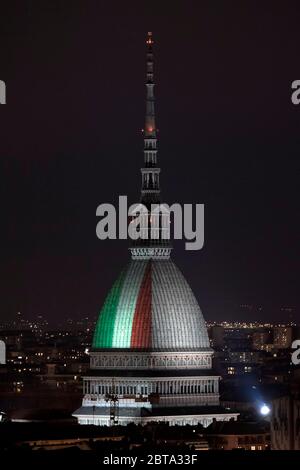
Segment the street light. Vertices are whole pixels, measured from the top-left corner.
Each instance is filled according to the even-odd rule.
[[[265,416],[269,415],[270,411],[271,411],[270,407],[265,404],[264,404],[260,407],[260,411],[261,415]]]

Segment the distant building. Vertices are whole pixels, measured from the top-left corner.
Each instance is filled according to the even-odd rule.
[[[286,349],[291,347],[292,340],[292,336],[293,330],[292,332],[292,327],[288,326],[277,326],[279,327],[274,327],[273,334],[274,334],[273,339],[274,348],[277,349]]]
[[[262,362],[261,353],[260,353],[256,351],[229,351],[228,356],[229,362],[240,364],[257,364]]]
[[[71,389],[75,392],[82,390],[82,384],[80,380],[78,375],[74,375],[71,371],[67,370],[63,365],[54,363],[47,363],[45,366],[45,370],[43,374],[37,375],[40,379],[40,383],[46,385],[50,389],[54,389],[69,390]]]
[[[216,325],[218,326],[213,326],[211,327],[209,332],[210,334],[210,338],[212,343],[212,347],[215,349],[219,349],[223,348],[224,344],[224,327],[220,326]]]
[[[254,350],[263,350],[268,351],[273,348],[272,335],[270,330],[258,330],[253,333],[252,338],[252,346]],[[267,347],[271,345],[271,348]]]
[[[224,341],[227,349],[233,351],[250,350],[252,345],[252,336],[253,332],[247,328],[240,328],[233,327],[229,328],[224,328]]]
[[[253,351],[230,351],[225,359],[223,363],[223,373],[229,375],[240,375],[258,372],[262,359],[257,351],[251,352]]]
[[[0,339],[5,342],[7,348],[17,351],[20,351],[24,346],[28,346],[30,344],[35,344],[35,339],[33,334],[30,330],[26,329],[26,330],[11,329],[9,330],[0,330]]]

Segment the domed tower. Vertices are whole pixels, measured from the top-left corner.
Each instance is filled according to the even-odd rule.
[[[195,297],[185,278],[170,257],[172,248],[169,237],[169,213],[153,211],[154,204],[161,204],[159,176],[161,170],[157,165],[157,134],[154,105],[153,50],[152,33],[148,33],[147,42],[146,115],[144,133],[144,165],[141,170],[142,178],[141,202],[148,210],[146,223],[141,222],[141,231],[147,231],[148,236],[141,237],[130,246],[131,259],[113,285],[105,300],[96,325],[90,357],[90,370],[88,376],[83,378],[84,396],[82,406],[73,414],[81,424],[95,424],[104,425],[136,423],[145,423],[151,421],[167,421],[171,424],[194,424],[201,423],[206,426],[214,419],[227,420],[238,415],[224,411],[219,405],[219,377],[212,370],[212,351],[202,313]]]

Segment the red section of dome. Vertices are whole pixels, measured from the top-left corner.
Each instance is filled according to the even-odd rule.
[[[131,348],[151,348],[151,279],[151,260],[148,263],[140,289],[135,309],[132,328],[131,344]]]

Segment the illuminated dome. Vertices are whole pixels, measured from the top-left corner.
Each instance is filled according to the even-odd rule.
[[[134,424],[141,425],[153,422],[166,422],[170,425],[209,425],[215,420],[237,419],[237,415],[221,407],[219,401],[219,376],[212,368],[212,351],[203,317],[195,296],[181,272],[171,260],[170,225],[171,220],[168,211],[157,212],[152,206],[161,202],[160,191],[160,169],[157,165],[157,140],[154,109],[153,44],[152,32],[147,34],[147,47],[146,114],[144,132],[144,165],[141,169],[142,180],[140,201],[147,209],[141,217],[138,226],[140,235],[130,244],[131,259],[110,290],[103,305],[96,325],[90,357],[90,367],[83,379],[83,394],[82,406],[73,413],[80,424],[107,426]]]
[[[169,259],[155,260],[149,259],[147,260],[132,260],[116,281],[108,295],[101,310],[96,327],[93,340],[93,349],[121,348],[132,349],[147,349],[159,351],[178,350],[198,350],[209,349],[209,341],[205,324],[200,308],[194,295],[183,275],[173,262]]]

